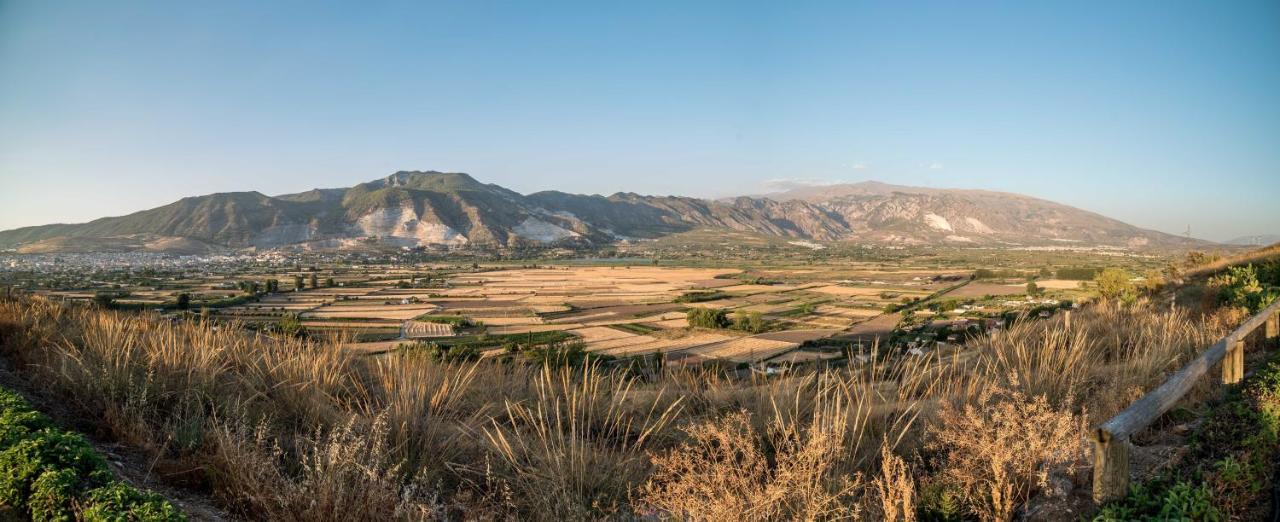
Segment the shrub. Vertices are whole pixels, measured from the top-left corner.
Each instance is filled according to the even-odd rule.
[[[1225,272],[1213,277],[1209,280],[1210,286],[1218,288],[1218,302],[1223,305],[1248,309],[1252,313],[1257,313],[1280,297],[1280,288],[1265,286],[1259,278],[1258,270],[1252,265],[1229,267]],[[1270,278],[1272,274],[1265,274]]]
[[[1103,507],[1093,520],[1097,522],[1116,522],[1136,520],[1190,520],[1208,522],[1226,520],[1212,503],[1209,492],[1204,486],[1193,486],[1184,480],[1166,488],[1158,484],[1134,485],[1124,501],[1110,504]]]
[[[887,443],[881,448],[881,475],[871,484],[880,502],[881,514],[881,520],[892,522],[913,522],[916,518],[916,487],[909,468],[901,458],[893,454]]]
[[[158,495],[136,489],[120,482],[90,491],[85,502],[86,507],[81,514],[82,519],[88,522],[147,522],[178,521],[185,520],[184,516],[170,503]]]
[[[687,320],[690,326],[705,328],[723,328],[728,325],[728,320],[724,310],[699,307],[689,308],[686,314]]]
[[[739,330],[754,333],[761,333],[764,329],[764,321],[761,313],[756,311],[749,311],[740,310],[734,313],[733,324],[733,328]]]
[[[1127,273],[1123,269],[1117,268],[1107,268],[1099,273],[1094,279],[1095,284],[1097,285],[1100,296],[1106,299],[1111,299],[1128,300],[1135,295],[1134,288]]]
[[[700,424],[687,429],[691,441],[666,454],[653,457],[655,471],[641,493],[644,502],[664,514],[678,519],[723,520],[742,518],[754,520],[808,520],[851,517],[857,513],[851,498],[858,487],[859,477],[839,474],[837,465],[847,425],[834,419],[829,422],[815,422],[803,429],[793,424],[773,422],[763,436],[754,429],[746,412],[736,412],[718,420]],[[766,449],[773,448],[772,459]]]
[[[928,448],[942,456],[942,474],[947,481],[957,486],[969,510],[983,520],[1011,520],[1015,509],[1047,482],[1050,472],[1057,468],[1072,469],[1082,457],[1081,442],[1076,436],[1085,429],[1084,418],[1051,407],[1044,396],[1029,398],[1019,391],[994,386],[983,391],[975,403],[961,407],[945,404],[939,415],[939,422],[930,427]]]
[[[417,341],[412,343],[402,344],[397,348],[405,353],[416,354],[423,354],[437,362],[449,363],[474,361],[480,359],[481,351],[477,346],[464,344],[460,345],[445,346],[432,342]]]
[[[687,292],[675,298],[674,302],[679,303],[694,303],[710,301],[722,299],[729,297],[729,294],[718,290],[716,291],[697,291]]]
[[[1096,268],[1065,267],[1058,269],[1056,276],[1060,279],[1085,281],[1092,280],[1098,275],[1101,270]]]
[[[49,428],[45,428],[17,441],[0,451],[0,503],[20,509],[27,508],[27,501],[32,495],[36,482],[45,474],[68,470],[76,477],[82,477],[87,480],[101,481],[107,465],[80,436]],[[52,483],[46,481],[46,486],[53,487]],[[62,480],[67,477],[60,477],[56,480]]]
[[[474,326],[474,323],[467,317],[460,315],[436,315],[429,314],[416,317],[414,321],[448,324],[458,328],[462,328]]]
[[[93,520],[126,521],[168,521],[185,520],[181,513],[161,497],[139,491],[126,484],[115,481],[105,462],[81,436],[58,429],[44,416],[34,410],[16,394],[0,389],[0,504],[28,514],[33,521]],[[104,497],[100,492],[106,490],[114,493]]]

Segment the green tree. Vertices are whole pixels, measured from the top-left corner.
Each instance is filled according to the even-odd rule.
[[[1041,294],[1041,290],[1034,281],[1028,281],[1026,284],[1026,294],[1032,296],[1037,296]]]
[[[111,309],[114,301],[114,295],[106,292],[99,292],[94,295],[93,302],[99,307],[105,309]]]
[[[1105,269],[1094,278],[1094,282],[1097,286],[1099,295],[1105,299],[1119,299],[1126,300],[1130,298],[1134,295],[1134,288],[1128,273],[1122,269],[1113,267]]]
[[[751,311],[739,310],[735,312],[733,319],[733,328],[739,330],[754,333],[758,333],[764,330],[764,323],[761,312],[755,311]]]
[[[686,314],[687,320],[690,326],[705,328],[723,328],[729,324],[726,314],[724,310],[699,307],[689,308]]]
[[[309,278],[309,286],[313,289],[318,288],[318,278],[316,274],[312,273]]]
[[[176,306],[178,310],[188,310],[190,307],[190,295],[187,293],[179,293],[177,296],[177,301]]]
[[[294,290],[297,291],[301,290],[303,288],[304,282],[302,275],[294,275]]]
[[[336,286],[334,278],[330,277],[325,279],[325,286],[331,288]]]
[[[286,313],[276,326],[278,332],[287,337],[301,337],[305,335],[305,329],[300,320],[298,315],[293,313]]]

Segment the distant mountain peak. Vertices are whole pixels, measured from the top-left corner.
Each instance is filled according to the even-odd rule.
[[[719,228],[797,239],[903,245],[929,244],[1011,246],[1056,244],[1142,247],[1202,244],[1187,239],[1138,228],[1090,212],[1026,196],[990,191],[909,187],[872,180],[835,185],[801,186],[770,195],[713,201],[679,196],[648,196],[623,191],[604,198],[549,191],[523,195],[494,184],[483,183],[464,173],[432,171],[402,171],[348,188],[319,189],[273,197],[256,192],[231,192],[184,198],[172,204],[120,217],[104,218],[83,224],[38,226],[0,232],[0,248],[31,248],[50,251],[77,245],[109,245],[113,248],[133,248],[139,237],[149,238],[145,245],[206,245],[210,248],[280,247],[337,248],[376,240],[394,246],[447,245],[602,244],[624,239],[651,238],[698,228]]]
[[[484,185],[466,173],[431,171],[399,171],[382,179],[369,183],[381,185],[383,187],[399,187],[426,190],[454,190],[479,187]]]

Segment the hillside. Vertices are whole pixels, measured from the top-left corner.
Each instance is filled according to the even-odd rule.
[[[850,225],[850,235],[873,242],[979,244],[1031,244],[1048,243],[1137,247],[1187,245],[1198,243],[1177,236],[1139,228],[1098,214],[1053,202],[1012,193],[976,190],[911,187],[874,182],[804,187],[760,197],[776,201],[808,203],[838,216]]]
[[[551,191],[523,195],[497,185],[482,183],[463,173],[403,171],[349,188],[320,189],[271,197],[257,192],[224,193],[184,198],[172,204],[119,217],[103,218],[86,223],[37,226],[0,232],[0,248],[34,252],[129,250],[200,252],[228,248],[270,248],[297,245],[313,248],[341,248],[372,238],[391,246],[517,246],[529,244],[605,244],[620,240],[656,238],[697,228],[721,228],[796,239],[903,245],[927,245],[1175,247],[1197,245],[1201,242],[1143,229],[1076,208],[1016,194],[983,191],[904,187],[874,182],[799,189],[783,193],[716,201],[685,197],[618,193],[610,196],[580,195]]]

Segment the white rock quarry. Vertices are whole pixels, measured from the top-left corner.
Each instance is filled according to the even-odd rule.
[[[580,234],[541,220],[533,217],[529,217],[513,228],[511,232],[523,238],[544,242],[553,242],[561,240],[580,236]]]
[[[929,213],[924,216],[926,224],[932,228],[939,230],[942,230],[950,232],[955,231],[947,219],[939,215],[933,213]]]
[[[994,230],[981,221],[973,217],[965,217],[966,222],[973,231],[980,234],[993,234]]]
[[[404,207],[379,209],[360,217],[354,226],[362,236],[377,236],[385,238],[390,242],[404,246],[411,246],[433,244],[464,244],[468,242],[467,238],[450,227],[441,223],[423,221],[414,209],[408,206]]]
[[[303,242],[313,239],[316,234],[315,228],[307,224],[274,225],[265,229],[253,240],[254,247],[265,248]]]
[[[823,245],[818,243],[804,240],[798,240],[796,241],[789,241],[788,244],[812,249],[813,250],[821,250],[827,248]]]

